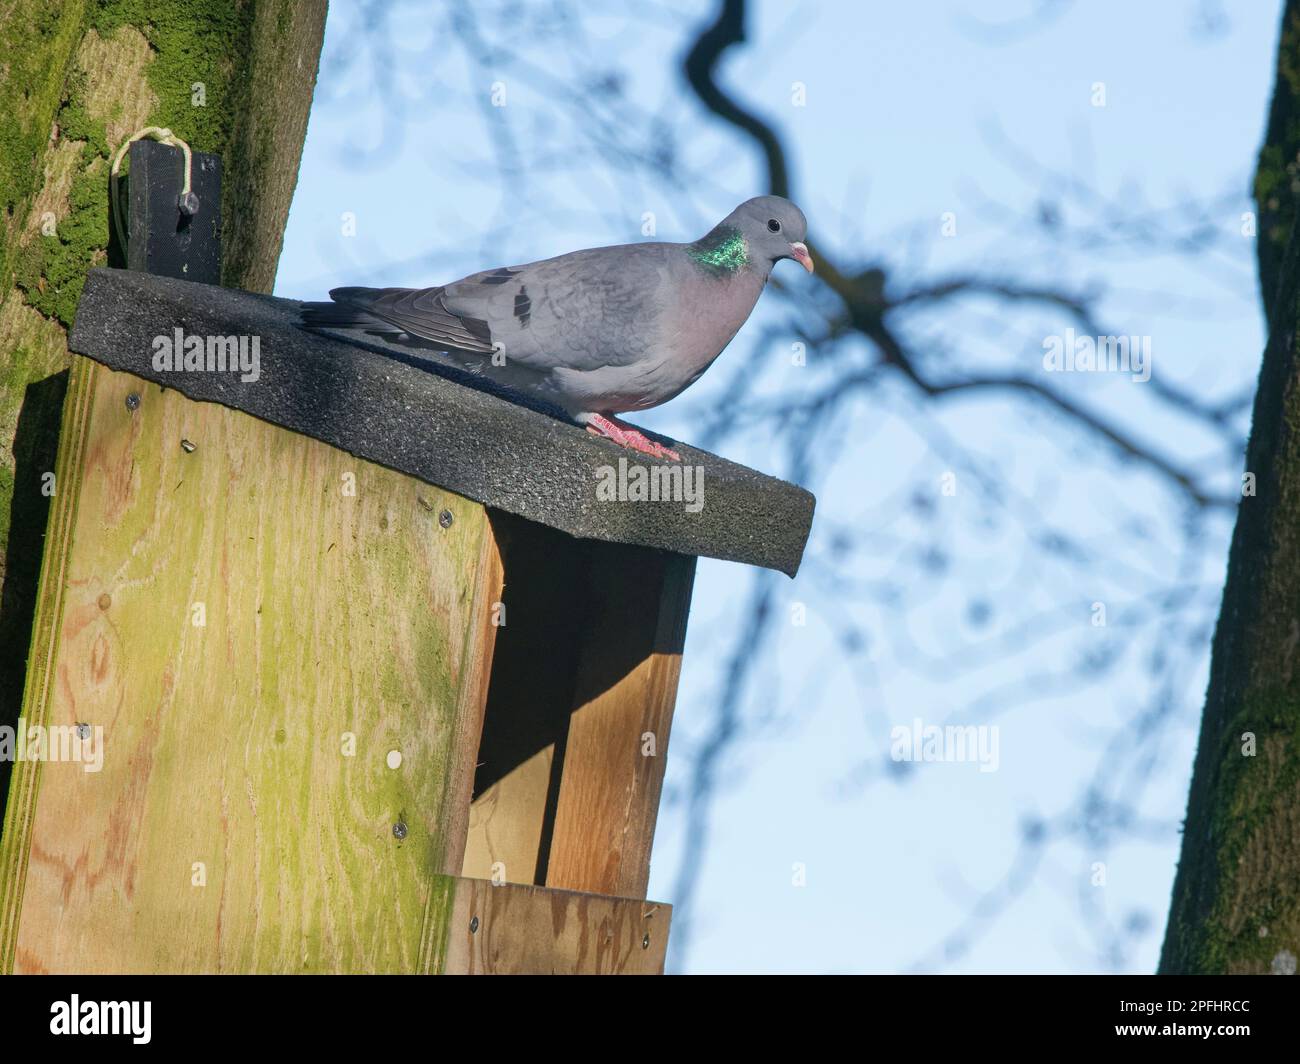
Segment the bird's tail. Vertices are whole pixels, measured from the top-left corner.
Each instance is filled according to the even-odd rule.
[[[382,319],[366,311],[364,307],[375,298],[393,290],[353,286],[337,288],[330,290],[330,301],[316,301],[304,302],[301,306],[302,323],[305,328],[312,329],[328,328],[333,329],[376,329],[390,331],[394,328]]]
[[[329,301],[302,303],[303,325],[309,329],[393,329],[393,325],[365,310],[375,299],[407,289],[370,289],[358,285],[329,290]]]

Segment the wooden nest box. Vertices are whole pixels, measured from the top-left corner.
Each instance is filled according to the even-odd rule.
[[[19,972],[661,972],[671,909],[644,898],[697,554],[795,572],[811,520],[813,497],[799,489],[684,446],[683,462],[703,469],[704,506],[597,498],[604,469],[653,461],[385,352],[301,331],[297,303],[126,270],[93,271],[71,335],[71,370],[24,697],[24,727],[70,731],[84,758],[20,760],[14,767],[0,858],[0,940],[4,969]],[[259,373],[157,370],[159,338],[257,338]]]

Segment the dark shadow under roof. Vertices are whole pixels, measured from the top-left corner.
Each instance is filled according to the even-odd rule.
[[[194,400],[215,402],[321,441],[471,499],[582,538],[639,545],[767,567],[794,576],[810,529],[815,499],[806,490],[680,443],[674,445],[685,463],[703,468],[703,508],[691,514],[681,502],[599,501],[596,494],[600,468],[661,463],[591,435],[570,423],[462,382],[468,376],[376,339],[363,345],[305,331],[299,325],[299,302],[133,272],[101,268],[90,271],[69,340],[70,349],[114,369],[165,385]],[[171,372],[153,368],[155,337],[172,336],[177,327],[187,336],[259,336],[260,378],[248,383],[232,372]]]

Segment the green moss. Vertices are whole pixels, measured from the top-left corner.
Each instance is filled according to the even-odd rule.
[[[293,21],[293,5],[284,2],[278,9],[276,19],[276,36],[281,42],[286,40],[291,36]]]
[[[94,154],[106,157],[110,154],[105,125],[103,119],[95,119],[90,116],[86,103],[88,80],[84,71],[74,66],[68,75],[57,120],[62,138],[74,141],[85,141]]]
[[[142,31],[153,52],[145,76],[159,103],[148,122],[169,128],[197,150],[224,153],[249,80],[243,70],[251,43],[252,5],[238,0],[195,0],[161,5],[144,0],[96,1],[83,25],[80,17],[70,24],[37,20],[31,33],[66,32],[68,49],[88,27],[107,39],[126,25]],[[59,224],[57,234],[34,238],[6,264],[29,305],[70,328],[88,269],[102,261],[110,239],[106,191],[109,155],[119,146],[108,144],[104,119],[92,118],[86,103],[87,75],[74,67],[52,85],[59,101],[56,122],[64,139],[81,143],[81,155],[70,193],[70,212]],[[25,217],[38,185],[48,125],[34,121],[20,122],[0,120],[0,148],[1,188],[18,190],[6,195],[6,210]],[[194,106],[194,85],[203,84],[203,105]]]
[[[1255,176],[1254,193],[1258,216],[1261,220],[1257,236],[1260,243],[1279,256],[1285,248],[1294,216],[1294,199],[1293,184],[1296,179],[1295,164],[1288,161],[1281,148],[1272,144],[1261,151]],[[1300,129],[1287,134],[1288,142],[1300,144]]]
[[[1293,225],[1297,192],[1300,187],[1300,169],[1296,166],[1300,156],[1300,13],[1289,9],[1283,19],[1277,56],[1277,75],[1265,144],[1259,155],[1253,187],[1259,222],[1257,237],[1261,279],[1266,312],[1272,314],[1270,303],[1277,280],[1276,275]]]
[[[14,281],[30,305],[70,328],[86,274],[107,247],[108,217],[105,193],[108,147],[104,122],[91,117],[86,104],[87,77],[75,64],[68,72],[56,121],[63,139],[81,143],[76,173],[69,192],[69,210],[54,234],[37,236],[15,254]]]
[[[0,500],[8,500],[12,498],[14,486],[14,474],[12,469],[6,465],[0,465]],[[8,543],[10,524],[10,509],[8,505],[0,506],[0,553]]]
[[[38,237],[19,253],[16,272],[16,283],[22,290],[27,302],[47,316],[58,320],[66,327],[71,327],[87,272],[103,254],[106,247],[109,222],[105,189],[108,168],[106,162],[93,156],[87,145],[83,150],[83,158],[91,157],[91,164],[74,178],[69,196],[71,211],[59,224],[56,235]]]
[[[1283,875],[1274,876],[1269,883],[1253,883],[1251,919],[1245,922],[1231,912],[1232,896],[1226,886],[1241,877],[1240,865],[1259,832],[1277,827],[1279,808],[1290,805],[1300,783],[1300,700],[1280,690],[1254,694],[1224,727],[1218,763],[1217,796],[1210,828],[1215,843],[1219,889],[1213,913],[1199,936],[1199,960],[1196,971],[1221,972],[1253,963],[1266,970],[1277,948],[1277,938],[1259,937],[1259,926],[1294,925],[1298,918],[1294,884]],[[1242,735],[1248,731],[1256,736],[1256,754],[1252,757],[1242,755]],[[1265,743],[1271,744],[1270,753],[1282,750],[1282,762],[1265,764]]]
[[[0,26],[0,134],[0,217],[10,234],[24,224],[43,177],[42,165],[52,123],[62,97],[65,72],[82,31],[84,4],[54,0],[22,0],[10,5]],[[0,280],[7,284],[11,276],[13,239],[0,238]]]
[[[91,27],[106,36],[125,24],[141,30],[155,54],[146,71],[147,80],[158,99],[158,108],[151,118],[152,124],[168,127],[197,150],[222,153],[229,144],[235,116],[239,113],[247,86],[245,66],[251,47],[253,5],[245,0],[171,0],[163,5],[149,0],[98,0],[90,16]],[[192,99],[194,84],[202,83],[205,96],[204,106],[195,106]]]

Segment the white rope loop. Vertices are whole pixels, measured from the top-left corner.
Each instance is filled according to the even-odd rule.
[[[146,137],[182,150],[184,158],[184,173],[181,199],[188,197],[192,187],[192,153],[188,144],[167,128],[151,126],[138,130],[120,145],[113,158],[110,176],[110,206],[120,247],[125,257],[127,249],[127,240],[122,220],[123,212],[119,194],[119,170],[122,159],[131,144]]]

